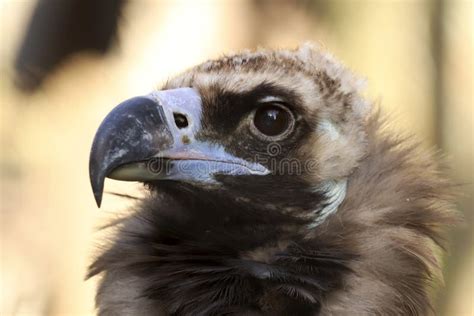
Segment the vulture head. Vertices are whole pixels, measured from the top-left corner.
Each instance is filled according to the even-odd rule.
[[[161,89],[123,102],[110,112],[97,131],[90,155],[90,178],[96,201],[100,207],[105,177],[121,180],[144,182],[148,194],[135,205],[127,216],[115,223],[116,234],[90,267],[89,276],[101,275],[96,304],[100,315],[420,315],[431,312],[429,286],[440,275],[436,248],[442,244],[442,229],[456,221],[452,211],[452,185],[441,175],[436,157],[408,139],[392,134],[360,93],[363,83],[329,54],[318,48],[305,45],[295,50],[259,51],[243,53],[205,62],[168,81]]]

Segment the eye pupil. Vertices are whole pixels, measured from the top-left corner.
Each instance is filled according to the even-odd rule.
[[[288,110],[286,110],[279,106],[271,105],[264,105],[259,108],[256,112],[254,118],[254,124],[258,131],[263,134],[267,136],[277,136],[282,134],[288,130],[290,126],[291,120],[291,116]]]

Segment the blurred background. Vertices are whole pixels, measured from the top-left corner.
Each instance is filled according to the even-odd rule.
[[[87,266],[103,233],[98,232],[99,225],[127,207],[127,201],[106,193],[101,211],[96,208],[88,179],[88,155],[93,136],[101,120],[116,104],[129,97],[147,93],[170,76],[202,61],[245,48],[268,47],[292,47],[309,40],[325,46],[354,70],[368,79],[367,95],[393,116],[397,129],[417,134],[427,145],[442,148],[452,165],[452,176],[463,185],[464,194],[459,203],[467,224],[452,232],[450,253],[444,257],[445,286],[435,292],[438,315],[473,315],[474,286],[473,189],[473,2],[460,0],[307,0],[303,1],[225,0],[193,0],[183,1],[161,0],[0,0],[0,151],[1,272],[0,277],[0,315],[94,315],[94,280],[84,281]],[[108,181],[105,190],[117,192],[134,185]]]

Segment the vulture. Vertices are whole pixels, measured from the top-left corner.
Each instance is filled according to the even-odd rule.
[[[105,178],[143,182],[146,194],[135,202],[127,214],[112,224],[114,232],[90,266],[87,277],[99,277],[96,304],[99,315],[190,315],[429,315],[434,313],[432,288],[441,279],[439,255],[445,244],[445,230],[457,221],[454,208],[455,186],[445,175],[446,169],[437,152],[425,149],[409,136],[397,134],[388,127],[383,115],[363,95],[364,82],[322,48],[308,43],[294,49],[245,51],[202,63],[169,80],[150,94],[129,99],[115,107],[104,119],[97,131],[91,149],[89,171],[94,196],[100,207]]]

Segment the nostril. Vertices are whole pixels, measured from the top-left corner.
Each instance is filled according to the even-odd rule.
[[[173,113],[174,118],[176,126],[181,129],[184,128],[186,128],[188,125],[188,121],[186,116],[180,113]]]

